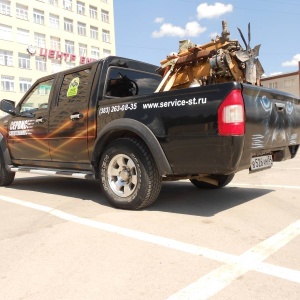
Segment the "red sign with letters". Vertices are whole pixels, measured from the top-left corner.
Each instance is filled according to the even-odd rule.
[[[77,55],[64,52],[53,50],[49,50],[44,48],[40,48],[40,52],[39,55],[45,58],[56,59],[60,59],[60,60],[64,59],[66,61],[68,60],[69,62],[76,61],[76,56]],[[84,64],[95,61],[97,60],[93,58],[89,58],[82,56],[80,56],[79,61],[80,64]]]

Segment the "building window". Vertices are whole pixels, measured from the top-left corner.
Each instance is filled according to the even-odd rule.
[[[9,66],[13,66],[13,52],[11,51],[4,50],[0,50],[0,65]]]
[[[74,50],[74,43],[75,42],[66,40],[65,43],[65,52],[70,54],[74,54],[75,53]]]
[[[1,90],[4,91],[14,91],[14,78],[15,77],[11,76],[2,75],[1,78]]]
[[[101,0],[101,2],[108,3],[108,0]]]
[[[51,49],[53,50],[60,51],[61,49],[61,47],[60,38],[54,37],[51,36],[50,39]]]
[[[10,26],[8,26],[0,24],[0,39],[11,41],[12,39],[12,27]]]
[[[100,52],[98,47],[91,47],[91,57],[95,59],[99,59],[100,57]]]
[[[61,71],[61,64],[62,66],[61,60],[54,59],[52,60],[51,61],[51,71],[52,73],[56,73]]]
[[[16,17],[20,19],[27,20],[28,20],[28,7],[23,5],[17,4],[16,5]]]
[[[0,0],[0,14],[9,15],[11,15],[10,2],[11,1],[4,0]]]
[[[96,19],[97,19],[97,7],[91,6],[89,7],[90,17]]]
[[[284,87],[289,88],[295,86],[295,80],[293,79],[285,79],[284,82]]]
[[[34,9],[33,14],[33,19],[34,23],[35,23],[39,24],[44,25],[44,12],[39,10]]]
[[[109,23],[109,12],[104,10],[101,10],[101,18],[102,22]]]
[[[18,62],[19,68],[26,69],[30,69],[30,55],[28,54],[19,53],[18,56]]]
[[[66,62],[66,69],[70,69],[74,67],[75,67],[75,63],[73,62]]]
[[[58,15],[50,14],[49,19],[49,23],[50,27],[55,28],[59,28],[59,17]]]
[[[45,37],[45,35],[43,34],[38,33],[34,33],[34,42],[35,46],[42,48],[46,48]]]
[[[50,5],[58,6],[58,0],[48,0]]]
[[[18,27],[17,32],[17,40],[18,42],[24,44],[28,44],[26,45],[30,44],[29,33],[29,31],[28,30],[20,29]]]
[[[106,30],[102,30],[102,41],[108,43],[110,43],[110,32]]]
[[[93,39],[98,39],[98,28],[96,27],[91,26],[90,29],[90,37]]]
[[[64,9],[69,10],[71,11],[72,9],[72,0],[63,0],[63,5]]]
[[[24,78],[20,77],[19,80],[19,84],[20,92],[23,92],[24,93],[28,91],[32,84],[32,79]]]
[[[64,18],[64,30],[68,32],[73,32],[73,21],[70,19]]]
[[[86,58],[87,54],[87,45],[85,44],[81,44],[80,42],[79,47],[79,56],[85,56]]]
[[[46,63],[44,59],[41,57],[35,57],[36,70],[41,71],[47,71],[46,67]]]
[[[111,55],[111,51],[106,49],[103,49],[103,57],[107,57]]]
[[[78,22],[78,35],[81,35],[86,36],[86,24]]]
[[[77,2],[77,13],[80,14],[85,15],[85,3],[78,1]]]
[[[272,82],[268,84],[268,87],[272,89],[278,89],[278,82]]]

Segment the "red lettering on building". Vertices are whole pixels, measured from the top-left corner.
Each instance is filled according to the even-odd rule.
[[[55,56],[55,51],[53,50],[49,50],[48,53],[48,57],[50,58],[54,58]]]
[[[56,57],[55,55],[56,59],[58,59],[62,60],[63,54],[62,52],[58,51],[56,51]]]
[[[44,57],[45,59],[47,56],[47,49],[41,48],[40,51],[40,56]]]
[[[87,63],[96,61],[97,60],[93,58],[89,58],[82,56],[80,58],[80,64],[87,64]]]
[[[76,61],[76,55],[74,54],[66,53],[59,51],[53,50],[49,50],[44,48],[40,48],[40,53],[39,55],[45,58],[56,59],[60,59],[60,60],[64,59],[65,61],[69,60],[70,62],[75,61]],[[79,60],[79,64],[84,64],[95,61],[97,60],[93,58],[89,58],[82,56],[80,56]]]
[[[79,60],[80,64],[85,64],[86,63],[85,60],[86,58],[82,56],[80,58],[80,62]]]

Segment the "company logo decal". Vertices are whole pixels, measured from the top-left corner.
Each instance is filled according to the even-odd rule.
[[[22,120],[18,121],[13,121],[10,123],[9,132],[9,136],[16,136],[29,135],[32,133],[33,129],[34,120]]]

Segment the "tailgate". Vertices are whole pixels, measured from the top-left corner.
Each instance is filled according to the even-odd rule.
[[[300,100],[294,96],[281,91],[264,88],[251,85],[243,84],[243,96],[245,104],[246,121],[245,136],[245,146],[244,151],[246,152],[247,158],[269,153],[273,155],[274,160],[281,160],[293,157],[296,153],[300,140]]]

